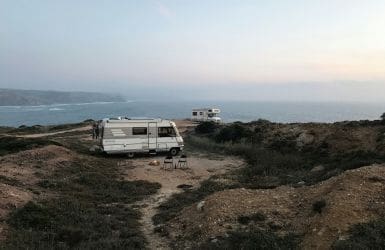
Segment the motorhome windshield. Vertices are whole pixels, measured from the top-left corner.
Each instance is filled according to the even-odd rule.
[[[159,127],[158,130],[158,136],[161,137],[174,137],[176,136],[176,132],[174,127]]]

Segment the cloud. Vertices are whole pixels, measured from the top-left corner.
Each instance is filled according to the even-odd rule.
[[[166,18],[171,18],[176,15],[175,14],[170,8],[159,1],[157,1],[156,4],[157,10],[161,16],[162,16]]]

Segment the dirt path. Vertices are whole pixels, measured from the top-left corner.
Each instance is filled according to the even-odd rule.
[[[86,131],[91,129],[91,126],[85,126],[83,127],[82,127],[66,130],[54,132],[47,133],[29,134],[21,135],[17,135],[17,137],[30,138],[37,138],[42,137],[56,135],[71,132]]]
[[[156,157],[131,160],[124,161],[119,164],[127,167],[125,174],[125,180],[146,180],[152,182],[159,182],[162,186],[158,193],[134,205],[139,207],[142,214],[141,225],[142,223],[142,230],[147,239],[149,249],[169,249],[169,245],[166,237],[161,237],[158,233],[154,233],[155,226],[152,221],[152,217],[157,213],[157,207],[174,194],[182,191],[178,186],[182,184],[190,185],[197,188],[202,181],[208,179],[211,175],[223,174],[230,170],[238,168],[244,164],[242,160],[234,158],[225,157],[217,159],[209,159],[202,156],[188,157],[188,169],[178,169],[164,170],[159,166],[152,166],[148,163],[153,160],[157,160],[162,163],[165,157]],[[177,164],[177,158],[173,160]]]

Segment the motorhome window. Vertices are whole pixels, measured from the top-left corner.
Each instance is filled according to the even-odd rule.
[[[132,130],[132,134],[135,135],[147,135],[147,128],[145,127],[133,127]]]
[[[200,115],[203,115],[203,112],[199,112]]]
[[[192,112],[193,117],[194,116],[197,116],[197,112]]]
[[[158,130],[158,136],[161,137],[175,137],[176,135],[175,131],[173,127],[159,127]]]
[[[209,111],[208,109],[208,112],[212,112],[211,108]]]

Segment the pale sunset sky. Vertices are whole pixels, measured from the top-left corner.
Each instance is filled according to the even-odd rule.
[[[182,92],[187,99],[276,100],[321,101],[385,101],[385,0],[164,0],[0,0],[0,88],[100,91],[120,93],[132,98],[139,98],[144,95],[155,92],[162,96],[180,96]]]

